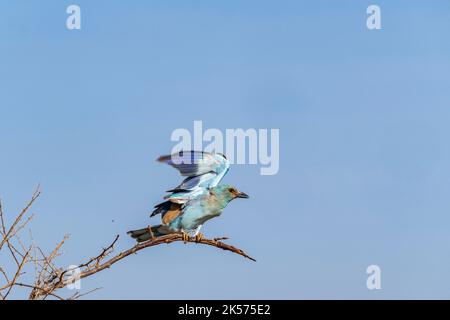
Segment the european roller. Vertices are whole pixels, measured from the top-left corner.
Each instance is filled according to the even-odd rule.
[[[139,242],[148,241],[152,236],[156,237],[172,233],[182,233],[184,238],[192,234],[198,239],[203,238],[200,229],[205,222],[220,215],[229,202],[237,198],[248,198],[249,196],[231,185],[219,183],[230,168],[230,163],[223,154],[198,151],[181,151],[175,154],[159,157],[158,161],[172,166],[178,170],[182,176],[186,177],[182,183],[172,190],[167,190],[171,193],[163,198],[167,201],[157,204],[150,217],[161,214],[162,223],[151,227],[151,234],[148,228],[129,231],[128,233]]]

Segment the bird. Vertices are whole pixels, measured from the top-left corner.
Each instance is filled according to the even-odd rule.
[[[199,231],[205,222],[220,215],[229,202],[237,198],[250,198],[247,194],[228,184],[219,184],[230,168],[230,163],[224,154],[190,150],[182,151],[168,155],[159,157],[157,161],[168,164],[178,170],[182,176],[186,177],[179,186],[167,191],[171,194],[164,196],[165,201],[156,205],[150,217],[161,214],[161,224],[141,229],[126,232],[139,243],[157,237],[174,233],[181,233],[185,242],[191,234],[199,241],[204,237]]]

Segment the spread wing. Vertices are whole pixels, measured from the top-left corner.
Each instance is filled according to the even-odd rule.
[[[217,185],[228,171],[230,166],[229,162],[224,155],[217,153],[211,153],[199,151],[180,151],[180,152],[170,155],[159,157],[158,161],[169,164],[178,170],[182,176],[186,176],[187,177],[179,186],[172,190],[168,190],[171,192],[182,190],[192,190],[198,187],[209,188]]]
[[[224,155],[217,153],[210,153],[198,151],[181,151],[178,153],[160,157],[157,161],[169,164],[178,170],[181,175],[187,177],[181,184],[172,190],[167,190],[172,194],[165,196],[166,201],[156,206],[154,211],[152,212],[151,217],[158,214],[162,214],[163,224],[167,224],[181,214],[185,205],[190,201],[207,192],[207,189],[217,185],[228,171],[230,166],[229,162]]]

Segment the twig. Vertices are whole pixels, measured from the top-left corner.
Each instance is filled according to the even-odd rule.
[[[16,286],[18,286],[30,288],[34,290],[36,289],[44,291],[44,295],[45,294],[55,297],[61,300],[65,300],[65,299],[58,295],[54,294],[55,293],[45,291],[46,290],[35,286],[22,283],[15,283]]]
[[[28,203],[25,208],[23,208],[19,215],[18,215],[13,223],[7,232],[6,233],[5,224],[3,220],[3,214],[1,214],[2,221],[1,219],[1,221],[4,235],[3,236],[2,242],[0,244],[0,250],[1,250],[5,242],[8,242],[9,238],[13,235],[14,229],[16,226],[21,220],[23,216],[28,210],[37,198],[40,196],[41,192],[39,190],[39,186]]]
[[[114,244],[117,242],[119,236],[116,236],[113,242],[96,257],[92,258],[88,261],[79,265],[80,268],[86,268],[78,275],[78,279],[86,278],[103,270],[109,268],[114,264],[128,256],[146,248],[152,247],[157,245],[173,243],[179,241],[184,243],[185,240],[181,234],[171,234],[169,235],[161,236],[145,242],[139,243],[129,249],[122,252],[102,263],[100,263],[106,256],[108,251],[113,249]],[[70,270],[66,270],[60,274],[53,274],[43,287],[42,292],[38,288],[30,294],[30,299],[36,299],[43,295],[43,292],[52,292],[66,286],[73,281],[71,279],[67,279],[63,276]],[[233,246],[224,243],[218,240],[228,239],[225,237],[210,239],[204,238],[200,239],[190,238],[185,242],[195,243],[212,246],[235,253],[256,262],[256,260],[248,255],[242,250]],[[93,262],[95,262],[95,266],[91,266]]]
[[[73,295],[73,296],[68,299],[69,300],[75,300],[80,298],[81,297],[89,294],[99,290],[103,288],[99,287],[94,289],[93,289],[87,292],[83,293],[78,292]]]
[[[48,256],[35,244],[31,235],[32,244],[28,250],[22,242],[19,234],[33,216],[26,218],[25,215],[34,202],[40,196],[39,186],[24,209],[18,214],[9,228],[6,227],[2,203],[0,198],[0,249],[7,247],[17,266],[16,270],[10,274],[0,267],[1,278],[6,280],[6,284],[0,287],[0,300],[6,299],[14,287],[18,286],[31,289],[28,299],[46,299],[51,296],[64,301],[64,298],[54,293],[58,289],[64,288],[73,282],[73,277],[69,276],[70,269],[58,268],[53,261],[61,254],[60,250],[67,239],[67,235],[57,244]],[[149,225],[150,240],[138,243],[126,250],[112,256],[115,245],[119,238],[119,234],[115,237],[111,244],[101,250],[99,254],[78,265],[77,279],[89,277],[110,267],[121,260],[146,248],[175,242],[194,243],[211,246],[237,254],[251,260],[256,261],[242,250],[223,242],[228,237],[221,237],[210,239],[194,237],[186,237],[177,233],[155,237]],[[35,279],[33,285],[19,282],[19,278],[25,273],[26,267],[30,263],[34,263]],[[99,288],[83,293],[77,292],[68,299],[76,299],[100,289]],[[42,254],[42,260],[38,255]]]
[[[29,254],[31,247],[26,253],[21,262],[12,280],[7,286],[9,286],[8,290],[4,296],[3,300],[4,299],[6,299],[9,294],[17,281],[17,280],[24,265],[25,264]],[[7,289],[5,288],[1,288],[0,291],[4,289]]]

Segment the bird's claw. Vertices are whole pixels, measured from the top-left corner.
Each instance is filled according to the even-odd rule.
[[[188,242],[190,238],[188,234],[184,232],[182,232],[182,238],[184,243]]]
[[[204,237],[205,236],[201,233],[197,233],[199,234],[195,235],[195,241],[197,242],[201,242],[201,241]]]

